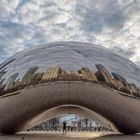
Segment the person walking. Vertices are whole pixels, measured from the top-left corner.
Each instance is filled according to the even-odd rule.
[[[66,133],[66,128],[67,122],[65,120],[63,123],[63,133]]]

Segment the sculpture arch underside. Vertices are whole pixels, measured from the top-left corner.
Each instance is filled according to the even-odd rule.
[[[1,109],[0,118],[0,133],[15,133],[24,130],[25,128],[29,128],[37,123],[41,122],[50,118],[56,115],[71,111],[71,112],[88,117],[89,118],[94,119],[106,125],[118,130],[120,132],[129,134],[132,133],[136,133],[140,131],[140,120],[139,122],[140,114],[140,104],[139,99],[132,98],[119,93],[115,90],[102,85],[97,84],[93,83],[78,81],[59,81],[55,82],[51,82],[36,86],[32,86],[24,89],[15,94],[4,97],[0,99],[0,111]]]
[[[32,127],[38,124],[42,124],[41,123],[49,120],[57,116],[59,116],[65,114],[75,114],[82,117],[88,118],[88,119],[96,121],[102,125],[106,126],[108,129],[112,129],[116,130],[115,126],[113,126],[111,122],[98,114],[86,108],[80,106],[70,105],[62,105],[57,107],[56,107],[46,111],[40,114],[34,118],[30,121],[25,124],[21,130],[27,130],[27,129]]]

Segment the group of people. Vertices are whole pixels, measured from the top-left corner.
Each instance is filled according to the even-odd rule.
[[[72,130],[76,131],[76,127],[72,126],[67,126],[67,122],[65,120],[62,124],[63,128],[63,133],[66,133],[66,131],[74,131]]]
[[[76,131],[76,127],[68,126],[67,127],[67,122],[65,121],[64,120],[62,124],[63,128],[62,126],[63,130],[63,133],[66,133],[68,131],[74,131],[72,130]],[[104,127],[98,126],[100,127],[96,127],[95,126],[94,131],[101,131],[106,130],[104,131],[110,130]]]

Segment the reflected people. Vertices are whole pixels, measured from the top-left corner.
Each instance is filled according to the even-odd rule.
[[[65,120],[63,123],[63,133],[66,133],[67,122]]]

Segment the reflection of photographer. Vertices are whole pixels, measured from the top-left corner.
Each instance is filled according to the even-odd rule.
[[[66,128],[67,122],[65,120],[63,123],[63,133],[66,133]]]

